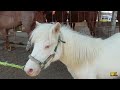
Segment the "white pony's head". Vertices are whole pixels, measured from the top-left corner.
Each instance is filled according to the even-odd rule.
[[[59,59],[61,56],[62,51],[61,44],[59,41],[60,39],[60,33],[61,27],[60,23],[50,24],[47,23],[41,24],[37,22],[36,21],[36,26],[37,26],[33,31],[31,34],[29,44],[33,45],[33,50],[30,56],[29,55],[29,59],[26,64],[24,70],[29,76],[37,76],[40,72],[43,69],[41,68],[45,68],[49,66],[51,62],[53,62]],[[31,48],[29,47],[25,48],[27,49]]]

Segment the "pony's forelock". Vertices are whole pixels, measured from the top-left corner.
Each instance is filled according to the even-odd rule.
[[[53,25],[55,24],[47,23],[42,23],[36,27],[31,33],[29,40],[31,41],[31,45],[32,44],[37,40],[39,39],[41,33],[42,36],[43,32],[44,32],[49,30],[52,26]]]

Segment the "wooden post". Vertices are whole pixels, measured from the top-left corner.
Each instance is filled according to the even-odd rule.
[[[115,31],[116,25],[117,12],[118,11],[113,11],[112,14],[111,27],[111,32]]]

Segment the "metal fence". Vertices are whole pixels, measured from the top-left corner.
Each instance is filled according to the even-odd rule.
[[[96,20],[94,20],[96,16],[93,16],[97,14],[95,12],[97,11],[69,11],[69,17],[67,17],[66,22],[64,19],[66,18],[65,13],[65,11],[62,11],[57,14],[57,10],[56,12],[57,16],[60,15],[62,16],[59,16],[59,20],[57,21],[61,21],[63,23],[68,22],[67,25],[69,25],[69,23],[76,23],[75,26],[75,31],[77,31],[83,34],[85,34],[90,35],[90,31],[88,27],[86,19],[88,19],[89,22],[92,23],[96,22],[96,25],[94,33],[95,33],[96,37],[103,38],[107,38],[116,33],[119,32],[119,28],[118,23],[117,21],[116,29],[113,31],[111,31],[111,21],[106,22],[108,21],[106,21],[104,22],[100,20],[99,22],[98,18],[98,14]],[[53,22],[53,16],[55,15],[52,15],[52,21],[50,22]],[[77,19],[79,20],[76,20]]]

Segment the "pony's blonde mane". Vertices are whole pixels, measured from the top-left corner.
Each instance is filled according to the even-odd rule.
[[[61,59],[62,62],[66,64],[73,65],[79,65],[85,63],[89,63],[87,62],[92,63],[94,61],[97,56],[98,55],[100,54],[100,50],[102,50],[102,43],[101,43],[103,40],[99,38],[95,38],[85,35],[79,34],[79,33],[74,31],[70,28],[65,26],[62,26],[61,31],[63,40],[67,43],[63,44],[63,54],[64,54],[62,58]]]
[[[32,32],[29,39],[32,45],[33,44],[34,44],[36,40],[39,40],[42,34],[43,35],[45,34],[43,33],[49,32],[49,28],[52,27],[52,24],[48,23],[47,24],[45,23],[41,23],[41,25],[36,27]],[[46,26],[41,28],[42,25],[44,25]],[[41,31],[41,29],[42,29],[42,30]]]

